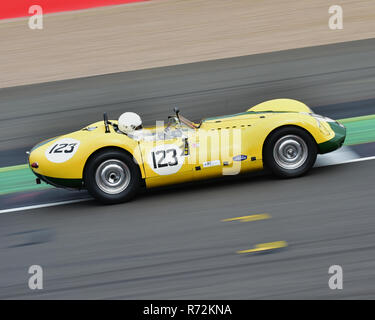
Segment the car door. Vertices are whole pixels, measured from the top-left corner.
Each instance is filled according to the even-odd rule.
[[[188,141],[183,137],[154,141],[140,141],[140,145],[145,173],[147,187],[152,187],[191,181],[193,177],[193,166],[189,158],[191,155]]]

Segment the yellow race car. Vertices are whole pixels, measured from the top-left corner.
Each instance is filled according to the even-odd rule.
[[[50,139],[37,144],[29,153],[29,165],[36,177],[37,184],[41,180],[54,186],[88,190],[92,196],[105,203],[116,203],[128,200],[135,196],[141,186],[153,187],[229,175],[266,168],[278,176],[288,178],[300,176],[307,172],[314,164],[318,153],[326,153],[340,148],[345,140],[346,130],[343,125],[331,119],[312,113],[311,109],[303,103],[292,99],[276,99],[261,103],[242,113],[204,119],[196,124],[181,115],[175,107],[175,115],[168,117],[167,125],[161,122],[150,128],[142,128],[140,118],[132,112],[120,117],[119,121],[109,121],[104,113],[104,121],[99,121],[72,133]]]

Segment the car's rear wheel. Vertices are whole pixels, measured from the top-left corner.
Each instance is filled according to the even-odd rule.
[[[277,176],[285,178],[290,178],[300,176],[306,173],[315,163],[317,155],[317,147],[316,143],[310,134],[301,128],[295,127],[283,127],[271,134],[266,140],[263,154],[265,167],[272,171]]]
[[[85,169],[84,178],[85,185],[90,194],[101,202],[111,204],[123,202],[127,201],[134,197],[139,189],[141,181],[141,178],[138,166],[128,154],[120,150],[112,149],[104,150],[93,156],[89,161]]]

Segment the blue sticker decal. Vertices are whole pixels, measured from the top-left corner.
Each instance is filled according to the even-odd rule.
[[[243,161],[247,159],[247,156],[245,155],[236,155],[238,156],[234,156],[233,159],[235,161]]]

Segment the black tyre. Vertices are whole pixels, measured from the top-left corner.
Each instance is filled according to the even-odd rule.
[[[136,195],[141,183],[141,177],[138,165],[135,162],[131,156],[121,150],[111,149],[105,149],[92,157],[87,164],[84,173],[84,182],[87,189],[92,196],[103,203],[110,204],[118,203],[128,201]]]
[[[263,151],[263,159],[265,167],[270,170],[274,174],[283,178],[291,178],[300,176],[306,173],[315,163],[317,155],[317,146],[315,141],[309,133],[302,129],[297,127],[283,127],[273,132],[266,140]]]

